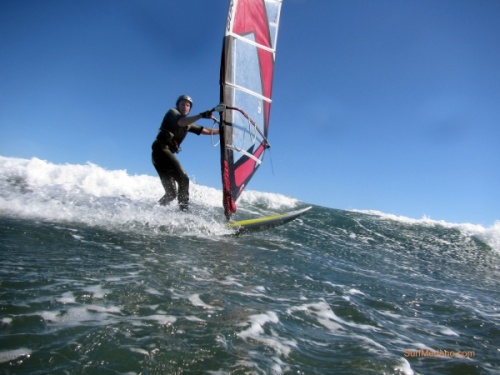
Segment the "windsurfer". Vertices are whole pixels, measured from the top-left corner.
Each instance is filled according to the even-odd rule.
[[[169,110],[166,114],[163,120],[157,136],[152,145],[152,162],[160,178],[162,184],[166,194],[159,201],[160,205],[167,205],[177,197],[181,211],[187,211],[189,202],[189,179],[182,166],[174,154],[180,152],[180,145],[189,131],[198,135],[202,134],[206,135],[219,134],[219,130],[214,128],[208,129],[194,123],[201,118],[212,119],[212,111],[208,110],[199,114],[188,117],[193,105],[192,99],[186,95],[180,95],[176,102],[176,107]]]

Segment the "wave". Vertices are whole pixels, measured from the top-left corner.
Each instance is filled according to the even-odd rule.
[[[164,207],[158,205],[157,201],[164,193],[158,178],[147,175],[129,175],[126,170],[108,170],[91,163],[80,165],[68,164],[60,165],[36,158],[26,159],[0,156],[0,212],[18,217],[56,221],[72,222],[109,227],[139,227],[158,228],[172,232],[195,232],[211,230],[218,232],[225,232],[222,205],[222,190],[190,183],[191,214],[180,213],[176,204]],[[278,194],[247,191],[242,194],[239,203],[239,209],[243,214],[269,214],[295,207],[300,203],[297,199]]]
[[[354,210],[352,211],[377,216],[384,219],[401,222],[401,223],[428,227],[441,227],[455,229],[459,230],[461,232],[479,239],[483,242],[487,244],[497,252],[500,253],[500,221],[496,221],[491,227],[485,227],[479,224],[465,223],[451,223],[441,220],[434,220],[424,216],[422,219],[415,219],[403,216],[399,216],[394,214],[385,213],[374,210]]]
[[[140,230],[144,229],[182,235],[187,234],[227,234],[222,207],[222,193],[220,189],[204,186],[191,182],[190,187],[191,210],[189,214],[180,213],[176,204],[164,207],[158,205],[157,201],[163,194],[163,189],[157,177],[146,175],[129,175],[126,170],[107,170],[95,164],[56,164],[36,158],[26,159],[0,156],[0,214],[32,219],[85,224],[113,229]],[[466,223],[449,223],[428,218],[415,219],[371,210],[350,210],[356,212],[377,216],[385,220],[397,221],[412,225],[429,227],[438,226],[456,229],[468,235],[474,236],[500,253],[500,221],[489,227]],[[280,194],[247,190],[241,196],[238,202],[238,216],[242,218],[273,214],[293,209],[305,202]],[[328,211],[332,209],[317,207]]]

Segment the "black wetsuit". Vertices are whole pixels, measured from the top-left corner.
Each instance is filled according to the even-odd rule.
[[[181,210],[187,210],[189,202],[189,178],[174,154],[180,151],[180,145],[189,131],[200,135],[204,127],[194,124],[183,127],[179,126],[178,122],[180,118],[185,117],[176,109],[172,108],[166,114],[161,125],[158,135],[152,145],[152,162],[159,176],[166,193],[158,202],[162,205],[167,205],[178,196],[179,206]],[[177,190],[176,182],[178,186],[178,193]]]

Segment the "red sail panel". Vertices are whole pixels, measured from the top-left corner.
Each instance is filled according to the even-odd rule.
[[[245,35],[253,33],[255,36],[255,41],[259,44],[271,48],[271,43],[269,25],[265,8],[264,1],[258,0],[251,0],[247,1],[239,1],[233,28],[233,32],[240,35]],[[261,48],[258,50],[263,91],[264,97],[271,98],[272,87],[274,67],[274,53]],[[265,102],[265,124],[266,136],[268,127],[270,111],[270,102]]]

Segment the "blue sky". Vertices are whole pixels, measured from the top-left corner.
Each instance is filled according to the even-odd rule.
[[[417,218],[425,216],[438,220],[489,225],[500,219],[500,6],[499,0],[284,0],[278,43],[269,139],[273,148],[248,189],[280,193],[330,208],[374,210]],[[150,147],[162,119],[179,94],[186,93],[194,97],[194,114],[218,104],[220,52],[229,1],[101,0],[5,0],[0,3],[0,155],[27,158],[36,157],[56,163],[82,164],[90,161],[107,169],[125,169],[131,174],[157,175],[150,162]],[[189,135],[179,157],[189,175],[199,184],[220,188],[219,148],[213,148],[210,137]],[[205,119],[199,124],[209,126]]]

